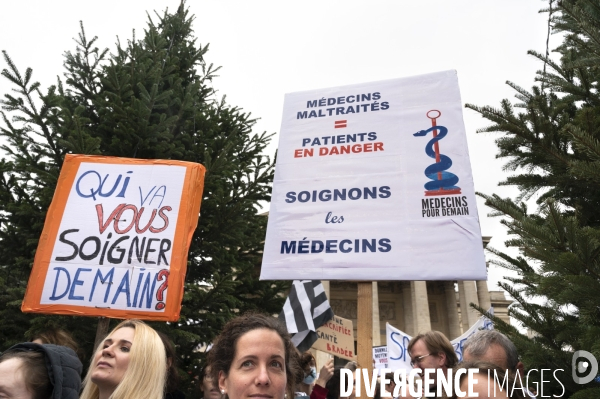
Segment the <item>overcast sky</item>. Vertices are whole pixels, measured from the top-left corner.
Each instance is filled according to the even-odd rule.
[[[514,98],[514,93],[505,83],[508,79],[526,88],[532,87],[535,71],[542,68],[542,64],[527,54],[527,50],[545,51],[547,28],[547,14],[539,14],[538,10],[547,6],[547,2],[539,0],[373,0],[368,2],[344,0],[316,1],[195,1],[189,0],[187,4],[196,17],[194,27],[198,43],[211,45],[205,60],[223,67],[213,85],[221,95],[226,95],[228,103],[238,106],[260,118],[256,131],[279,132],[284,93],[409,76],[451,69],[457,69],[463,103],[498,106],[503,98]],[[137,2],[120,0],[86,1],[55,0],[51,1],[4,1],[0,15],[0,49],[6,50],[21,71],[33,67],[33,78],[46,87],[56,82],[56,75],[62,75],[63,52],[75,48],[73,39],[79,32],[79,20],[83,21],[88,37],[99,36],[99,47],[113,49],[118,35],[122,41],[131,38],[133,28],[140,39],[147,19],[146,12],[163,11],[166,7],[175,10],[180,0],[149,0]],[[515,197],[517,190],[496,185],[508,175],[502,169],[503,161],[496,160],[495,134],[475,134],[477,129],[489,124],[473,111],[464,109],[464,116],[476,191]],[[497,218],[487,218],[488,210],[479,199],[478,204],[482,235],[494,237],[490,245],[501,249],[507,237]],[[506,271],[491,268],[489,286],[493,290]],[[3,77],[0,81],[0,95],[11,88]],[[278,139],[276,135],[269,152],[275,152]]]

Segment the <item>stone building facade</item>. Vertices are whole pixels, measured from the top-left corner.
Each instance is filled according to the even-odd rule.
[[[439,330],[451,340],[459,336],[478,320],[480,314],[469,307],[469,303],[474,303],[487,310],[493,305],[495,315],[509,323],[507,311],[511,301],[506,298],[503,291],[489,291],[487,281],[373,281],[373,346],[386,345],[386,322],[412,336],[430,330]],[[357,283],[349,281],[333,281],[324,283],[334,314],[353,321],[356,338],[357,318]],[[483,237],[483,245],[486,247],[492,237]]]
[[[484,308],[494,307],[494,314],[509,323],[507,311],[511,301],[506,299],[503,291],[488,291],[486,281],[427,281],[413,281],[407,282],[395,281],[373,282],[373,346],[385,345],[386,322],[412,336],[420,332],[431,330],[441,331],[451,340],[461,335],[480,317],[479,313],[469,310],[468,303],[474,303]],[[328,284],[330,303],[335,314],[353,321],[356,338],[357,318],[357,282],[333,281]],[[461,309],[467,309],[466,318],[462,314]]]

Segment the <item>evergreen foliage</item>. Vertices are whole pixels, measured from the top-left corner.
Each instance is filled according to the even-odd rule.
[[[516,200],[481,194],[497,216],[502,216],[511,238],[505,245],[519,249],[517,257],[491,249],[496,258],[492,263],[516,272],[517,276],[499,284],[517,301],[508,312],[535,335],[530,339],[496,318],[496,327],[510,337],[518,348],[526,369],[564,369],[557,374],[564,387],[564,398],[600,398],[600,384],[593,381],[585,385],[575,384],[572,378],[572,353],[577,350],[585,350],[600,358],[600,211],[600,94],[600,0],[562,0],[550,8],[553,33],[562,35],[562,43],[554,50],[558,55],[558,62],[536,52],[529,52],[545,64],[544,70],[537,73],[535,86],[529,91],[509,82],[516,92],[517,103],[503,100],[499,108],[466,104],[493,123],[479,132],[498,132],[502,135],[496,140],[499,150],[498,157],[506,159],[505,170],[514,173],[500,184],[517,186],[522,193]],[[544,395],[561,395],[563,388],[552,377],[545,376]],[[537,208],[532,211],[521,201],[531,199],[536,194]],[[530,375],[539,384],[541,380],[540,372]]]
[[[190,249],[181,318],[177,323],[155,323],[155,327],[170,335],[182,357],[182,375],[188,388],[204,355],[195,351],[199,345],[209,343],[235,313],[255,309],[276,314],[282,309],[284,299],[278,294],[287,288],[284,282],[259,282],[258,275],[267,218],[257,214],[259,201],[269,201],[274,164],[263,153],[272,135],[252,133],[255,120],[249,114],[217,97],[212,82],[218,69],[204,60],[209,46],[198,45],[191,27],[194,19],[182,3],[175,13],[165,12],[149,18],[142,40],[134,37],[125,44],[118,42],[113,52],[96,48],[96,38],[88,39],[82,24],[75,51],[65,53],[65,77],[43,92],[40,84],[32,80],[32,69],[21,73],[7,53],[3,52],[6,67],[1,75],[13,83],[15,92],[3,94],[0,133],[4,140],[1,147],[6,155],[0,162],[0,318],[0,350],[21,341],[37,330],[58,325],[73,333],[87,355],[91,355],[96,326],[95,319],[63,316],[22,315],[20,306],[47,211],[53,195],[63,159],[66,153],[93,154],[152,159],[175,159],[202,163],[207,169],[200,219]]]

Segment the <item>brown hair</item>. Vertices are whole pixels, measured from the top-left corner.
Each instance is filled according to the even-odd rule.
[[[175,348],[173,344],[167,335],[161,332],[157,331],[157,333],[161,339],[165,348],[167,364],[167,375],[166,392],[169,393],[175,391],[179,386],[180,379],[179,374],[177,369],[178,361]]]
[[[441,332],[432,330],[425,333],[419,334],[411,339],[408,345],[407,349],[409,353],[411,352],[413,347],[418,341],[422,339],[428,350],[431,354],[437,354],[444,353],[446,357],[445,367],[450,368],[454,367],[458,362],[458,358],[451,343],[445,335]]]
[[[77,355],[80,360],[84,361],[85,359],[84,353],[82,352],[77,343],[69,333],[62,329],[53,327],[49,327],[43,331],[40,331],[32,335],[31,342],[38,340],[43,344],[52,344],[56,345],[65,346],[73,350]]]
[[[288,395],[292,395],[297,382],[297,376],[301,373],[299,365],[299,354],[292,342],[289,334],[281,322],[277,319],[271,316],[259,313],[250,312],[232,319],[226,324],[218,337],[209,353],[208,362],[211,368],[211,374],[215,382],[219,380],[219,375],[221,371],[227,376],[236,353],[238,340],[244,335],[249,332],[258,329],[268,329],[276,332],[282,339],[285,352],[285,367]]]
[[[300,366],[304,372],[306,374],[310,369],[310,362],[315,363],[315,359],[311,352],[307,351],[300,355]]]
[[[18,359],[22,362],[18,368],[21,370],[27,390],[32,393],[34,399],[51,399],[53,391],[53,386],[49,379],[48,370],[46,366],[45,357],[43,353],[34,351],[6,351],[0,358],[0,363],[12,359]]]

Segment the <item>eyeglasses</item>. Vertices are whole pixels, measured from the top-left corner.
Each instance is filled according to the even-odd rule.
[[[426,357],[432,355],[430,354],[431,353],[427,354],[417,357],[413,359],[412,358],[410,363],[411,367],[413,367],[417,364],[420,364],[422,360]]]

